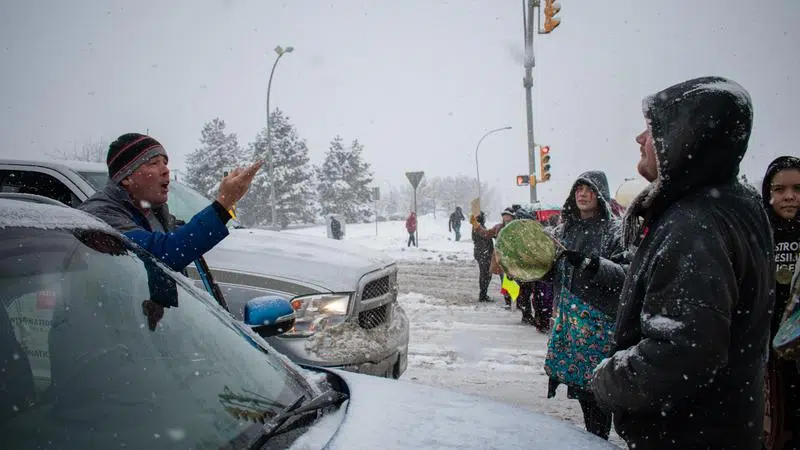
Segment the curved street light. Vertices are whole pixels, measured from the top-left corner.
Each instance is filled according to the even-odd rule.
[[[285,54],[293,52],[294,46],[288,46],[284,48],[278,45],[274,50],[278,55],[272,67],[269,77],[266,100],[266,143],[268,158],[268,164],[270,184],[271,223],[271,228],[275,229],[276,221],[276,204],[275,193],[274,170],[274,157],[271,146],[270,119],[270,95],[273,76],[277,65],[282,56]]]
[[[482,142],[485,138],[491,134],[498,132],[512,129],[513,128],[510,126],[494,129],[487,132],[480,138],[476,146],[475,155],[476,171],[478,186],[478,199],[480,203],[481,197],[481,186],[479,170],[478,155],[478,151]]]

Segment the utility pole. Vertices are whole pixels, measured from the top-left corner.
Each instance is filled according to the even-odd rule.
[[[523,21],[525,44],[525,59],[524,63],[525,75],[523,79],[523,85],[525,89],[528,136],[528,149],[529,173],[535,181],[530,183],[530,203],[537,203],[537,185],[541,182],[545,182],[549,180],[549,161],[541,161],[543,175],[546,171],[548,176],[542,180],[535,180],[536,164],[535,152],[536,146],[534,138],[533,107],[532,95],[533,79],[533,70],[535,66],[534,45],[533,39],[534,31],[539,34],[549,34],[559,25],[561,20],[555,16],[560,12],[560,4],[555,0],[522,0],[523,12]],[[534,15],[536,8],[542,9],[541,1],[545,2],[544,11],[545,19],[543,29],[539,30],[538,22],[535,29]],[[542,152],[542,155],[549,154],[549,145],[546,152]]]
[[[523,79],[523,85],[525,89],[527,122],[528,142],[528,152],[529,174],[536,174],[536,169],[533,112],[532,92],[533,82],[533,78],[532,74],[535,63],[533,42],[534,28],[534,10],[540,0],[522,0],[523,12],[524,41],[525,45],[524,62],[524,67],[525,75]],[[537,203],[537,194],[536,183],[530,183],[530,203]]]

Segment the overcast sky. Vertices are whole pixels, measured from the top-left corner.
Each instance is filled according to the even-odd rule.
[[[528,172],[522,61],[523,36],[521,0],[207,0],[179,1],[1,0],[0,37],[2,48],[0,95],[0,157],[31,157],[96,139],[112,140],[122,133],[147,130],[167,147],[173,168],[183,168],[185,155],[197,146],[202,125],[218,115],[246,145],[264,125],[266,83],[277,45],[293,45],[296,51],[281,58],[272,87],[272,106],[283,109],[309,144],[312,161],[320,162],[333,135],[359,139],[379,181],[403,184],[405,170],[424,170],[429,176],[475,175],[475,143],[486,130],[509,125],[514,129],[488,137],[480,148],[481,177],[502,193],[505,204],[528,201],[528,190],[514,186],[515,175]],[[539,200],[561,203],[576,175],[587,169],[605,169],[614,189],[626,177],[634,177],[639,151],[633,137],[642,130],[641,97],[696,75],[719,75],[733,78],[750,91],[755,106],[755,127],[742,170],[752,179],[760,178],[767,164],[777,155],[800,153],[794,143],[800,100],[800,0],[687,0],[561,0],[561,25],[550,35],[537,35],[534,98],[536,142],[551,145],[553,181],[540,187]]]

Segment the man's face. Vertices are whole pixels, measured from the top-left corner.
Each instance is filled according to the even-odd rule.
[[[640,146],[640,160],[637,165],[638,172],[646,179],[651,182],[657,179],[658,175],[658,166],[652,133],[649,125],[646,130],[636,137],[636,141]]]
[[[122,181],[122,186],[139,206],[146,208],[163,204],[167,202],[168,196],[168,187],[170,179],[170,173],[167,164],[167,159],[162,156],[156,156],[145,163],[129,176]]]
[[[800,170],[794,169],[786,169],[778,172],[773,178],[770,187],[771,198],[770,203],[776,214],[780,217],[791,220],[795,218],[800,208]]]
[[[513,219],[514,218],[510,215],[505,214],[501,216],[502,220],[503,223],[506,224],[512,221]]]
[[[575,200],[582,216],[590,216],[595,214],[598,208],[598,201],[597,196],[590,186],[582,184],[577,186],[575,193]]]

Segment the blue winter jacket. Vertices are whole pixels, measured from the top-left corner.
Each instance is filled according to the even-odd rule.
[[[136,207],[127,192],[114,182],[110,181],[105,188],[86,200],[79,208],[101,219],[125,235],[174,270],[180,271],[212,248],[228,235],[226,223],[229,216],[224,207],[215,202],[199,212],[186,224],[177,227],[175,217],[170,214],[166,204],[151,208],[151,211],[162,225],[166,232],[154,231],[142,211]]]

